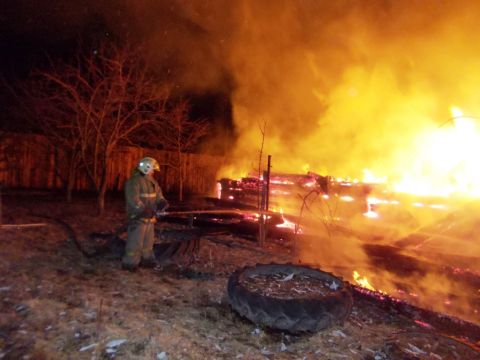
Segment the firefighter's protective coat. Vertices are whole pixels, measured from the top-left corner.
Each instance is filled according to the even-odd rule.
[[[163,208],[167,202],[158,183],[152,176],[143,174],[136,169],[133,174],[126,182],[125,187],[126,210],[128,218],[128,235],[126,247],[122,262],[125,266],[137,266],[141,260],[148,262],[154,261],[153,247],[154,241],[154,225],[156,221],[155,215],[156,211]]]

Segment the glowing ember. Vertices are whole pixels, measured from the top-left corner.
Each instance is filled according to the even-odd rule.
[[[283,223],[275,225],[277,226],[275,227],[281,228],[285,228],[290,229],[295,232],[298,233],[302,233],[301,228],[296,224],[284,218],[283,209],[280,209],[280,213],[283,221]]]
[[[371,218],[377,218],[380,216],[379,215],[375,210],[377,204],[386,203],[387,203],[387,201],[378,199],[373,197],[369,197],[368,199],[367,197],[367,202],[368,210],[364,213],[362,214],[366,217]]]
[[[363,213],[364,216],[370,218],[377,218],[379,217],[378,213],[374,211],[369,208],[369,210],[367,212]]]
[[[270,182],[271,184],[288,185],[292,185],[295,183],[291,181],[290,180],[280,179],[271,179]]]
[[[366,277],[361,277],[359,273],[357,271],[353,271],[353,277],[355,282],[362,287],[372,291],[376,291],[376,289],[371,285]]]
[[[433,327],[429,324],[425,322],[419,320],[415,320],[414,322],[423,327],[427,328],[431,328]]]

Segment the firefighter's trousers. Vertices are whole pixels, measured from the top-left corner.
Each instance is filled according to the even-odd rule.
[[[129,266],[138,266],[141,260],[150,261],[155,259],[153,251],[154,239],[154,228],[155,222],[146,220],[133,220],[128,225],[128,236],[124,255],[122,259],[122,264]]]

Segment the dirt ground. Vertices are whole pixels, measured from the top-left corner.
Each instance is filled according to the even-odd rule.
[[[345,323],[317,333],[295,336],[262,328],[237,315],[230,307],[226,289],[229,275],[240,267],[261,263],[292,261],[290,243],[279,240],[269,240],[265,247],[259,248],[255,242],[229,234],[202,238],[199,256],[188,269],[175,264],[131,273],[121,270],[119,260],[107,257],[87,258],[82,255],[60,227],[46,221],[48,226],[25,228],[0,228],[0,359],[366,359],[479,359],[479,353],[456,340],[420,326],[411,319],[381,309],[371,302],[356,300],[351,314]],[[46,215],[59,218],[73,227],[79,239],[86,241],[88,233],[96,231],[112,231],[123,222],[123,205],[120,199],[109,202],[106,214],[100,218],[95,215],[95,204],[92,198],[78,199],[68,207],[59,196],[46,193],[11,192],[3,196],[3,224],[42,223],[46,220],[35,215]],[[176,225],[162,224],[167,227]]]

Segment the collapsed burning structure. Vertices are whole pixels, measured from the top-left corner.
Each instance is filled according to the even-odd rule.
[[[344,277],[366,291],[375,291],[380,297],[385,296],[403,300],[423,308],[445,313],[480,324],[480,272],[474,232],[480,219],[470,216],[478,210],[478,203],[469,199],[452,198],[396,193],[387,189],[386,185],[339,179],[310,172],[306,174],[274,174],[270,175],[268,210],[279,214],[266,219],[276,230],[283,229],[283,233],[276,232],[272,235],[294,238],[299,262],[311,264]],[[217,196],[223,203],[252,209],[252,215],[258,207],[264,182],[262,178],[251,176],[236,180],[224,178],[219,181]],[[260,216],[244,215],[251,221],[257,221]]]
[[[254,183],[246,174],[256,166],[261,143],[263,153],[271,154],[274,160],[274,171],[291,174],[313,172],[337,176],[327,183],[331,186],[326,193],[316,178],[312,178],[316,191],[306,185],[309,181],[291,184],[272,184],[269,210],[283,211],[284,224],[296,232],[296,247],[299,261],[318,265],[323,269],[370,287],[435,310],[478,322],[480,248],[478,239],[480,180],[478,161],[480,138],[478,119],[478,50],[471,46],[471,35],[478,33],[479,24],[473,15],[479,7],[467,1],[441,3],[411,1],[405,2],[375,2],[370,5],[347,6],[329,2],[305,2],[303,7],[293,3],[266,11],[258,2],[241,12],[243,28],[235,36],[235,50],[232,59],[237,86],[232,99],[232,110],[238,138],[231,156],[231,166],[225,167],[218,176],[236,180],[223,180],[224,201],[243,201],[251,206],[259,206]],[[258,124],[268,123],[266,131],[258,132]]]
[[[338,200],[344,202],[353,202],[354,199],[363,202],[362,208],[367,212],[373,209],[375,204],[368,202],[368,195],[373,191],[373,185],[364,183],[346,181],[329,176],[323,176],[309,171],[307,174],[270,174],[268,184],[268,210],[277,211],[287,213],[292,217],[298,209],[298,204],[306,203],[312,195],[319,196],[325,201],[329,203],[333,200]],[[218,182],[217,193],[217,198],[224,200],[229,200],[242,203],[254,207],[258,207],[261,189],[264,184],[263,177],[253,176],[245,177],[238,180],[223,178]],[[349,209],[353,209],[350,205]]]

